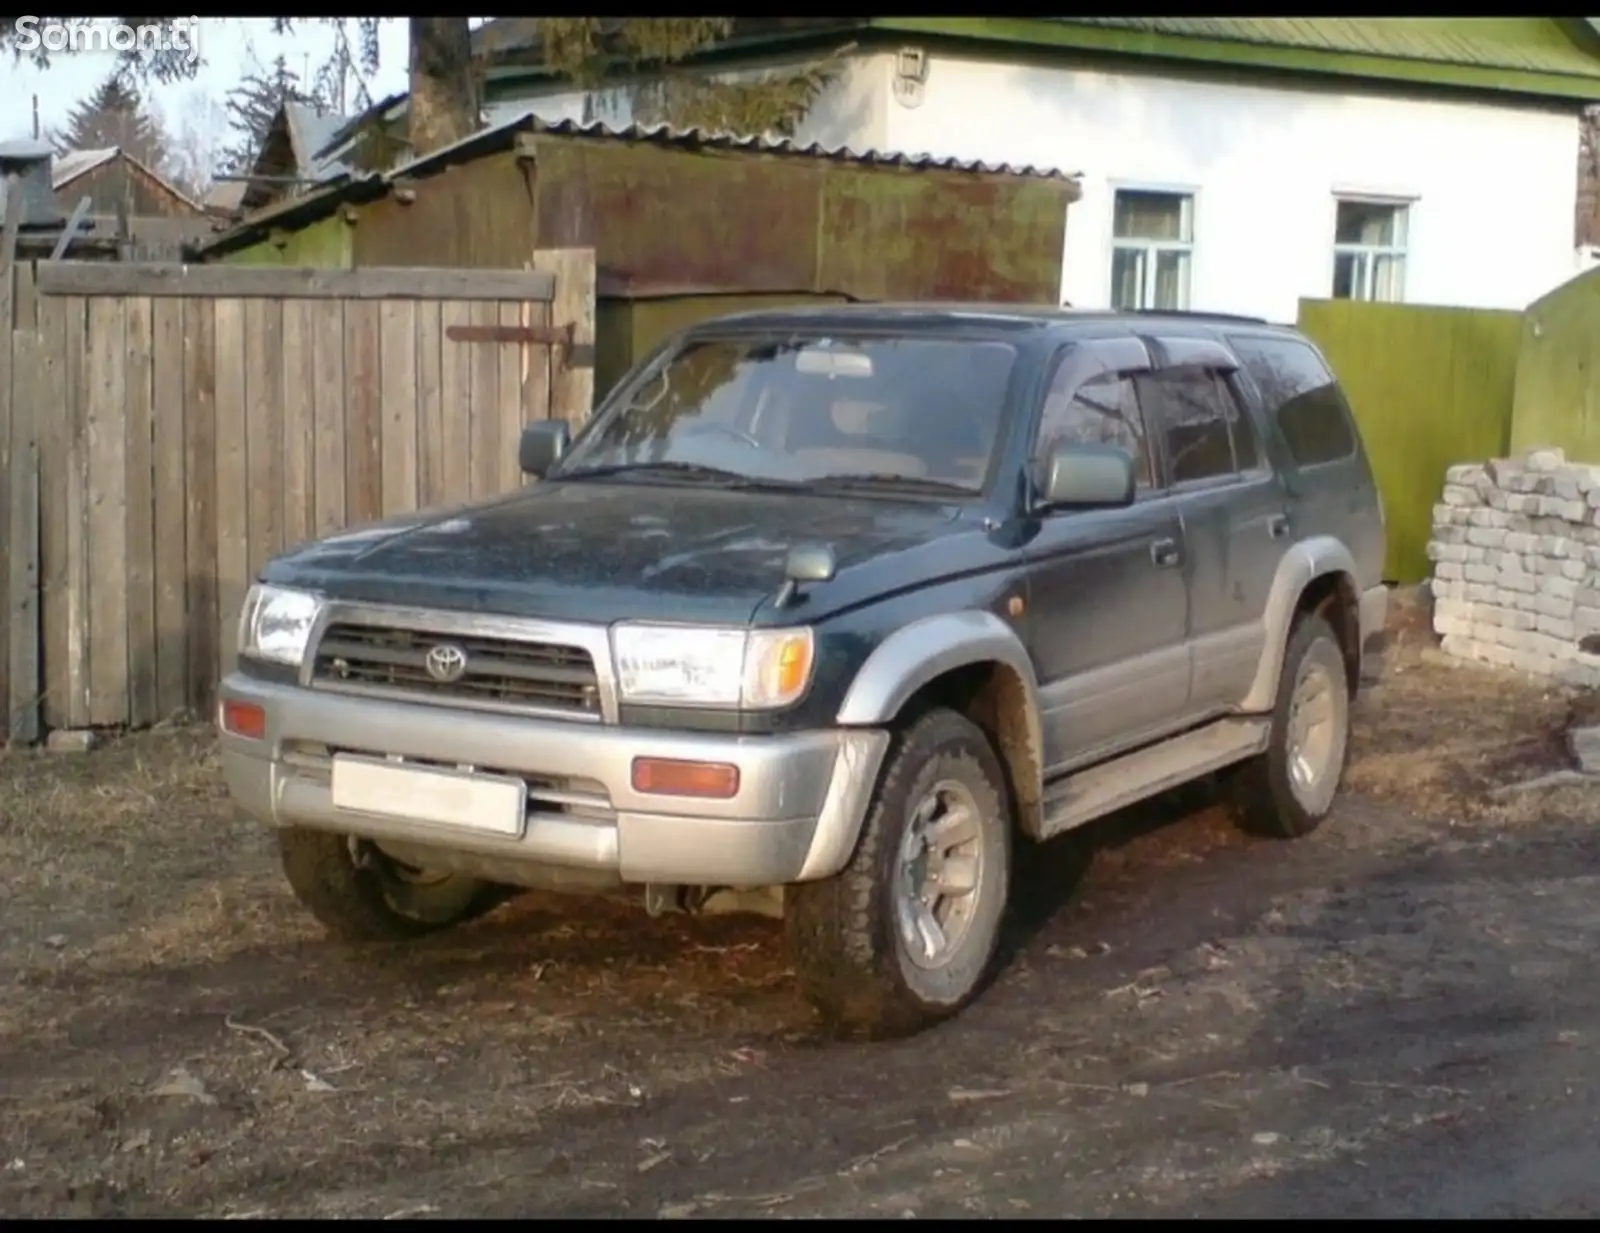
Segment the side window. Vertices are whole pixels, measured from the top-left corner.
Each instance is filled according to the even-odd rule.
[[[1034,454],[1035,462],[1043,462],[1058,445],[1071,443],[1118,446],[1134,459],[1138,487],[1145,490],[1152,486],[1151,457],[1132,379],[1126,373],[1100,372],[1080,382],[1076,365],[1065,363],[1060,366],[1045,399]]]
[[[1238,420],[1230,392],[1214,370],[1196,366],[1184,366],[1140,374],[1136,379],[1139,400],[1151,424],[1162,434],[1170,480],[1175,484],[1235,474],[1234,448],[1230,433],[1230,419]]]
[[[1334,377],[1312,347],[1293,339],[1240,336],[1229,340],[1262,393],[1268,411],[1276,423],[1295,465],[1304,468],[1347,458],[1355,452],[1356,440],[1345,403]]]
[[[1249,472],[1266,468],[1256,425],[1246,410],[1244,400],[1234,382],[1228,376],[1218,373],[1217,378],[1227,410],[1230,432],[1233,442],[1235,465],[1238,472]]]

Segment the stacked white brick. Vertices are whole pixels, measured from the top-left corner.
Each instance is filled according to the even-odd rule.
[[[1600,687],[1600,655],[1582,649],[1587,644],[1600,651],[1600,467],[1568,464],[1560,450],[1538,449],[1519,459],[1449,467],[1440,502],[1434,506],[1432,539],[1426,551],[1433,562],[1434,627],[1447,654],[1512,668],[1584,687]]]

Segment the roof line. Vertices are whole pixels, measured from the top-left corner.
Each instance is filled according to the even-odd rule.
[[[374,117],[381,117],[392,108],[409,100],[409,91],[399,91],[376,101],[355,115],[347,117],[345,123],[333,131],[323,146],[315,151],[313,157],[318,158],[326,157],[333,150],[349,141],[363,125]]]
[[[1075,22],[1071,19],[999,18],[954,19],[950,18],[871,18],[871,28],[885,35],[934,37],[975,44],[997,43],[1030,48],[1047,53],[1078,52],[1116,55],[1132,59],[1185,62],[1279,71],[1304,75],[1435,86],[1476,92],[1560,99],[1573,102],[1600,101],[1600,57],[1593,77],[1557,71],[1465,65],[1376,52],[1360,53],[1340,49],[1297,47],[1187,34],[1161,33]]]
[[[84,160],[82,165],[72,167],[69,174],[57,181],[52,174],[52,192],[64,189],[83,176],[115,160],[118,155],[137,168],[180,201],[201,213],[205,213],[204,207],[197,202],[169,179],[119,145],[90,151],[69,151],[78,154],[97,154],[103,157],[91,160]],[[52,172],[56,162],[52,159]]]
[[[970,161],[917,158],[874,151],[829,150],[816,143],[803,146],[788,139],[744,138],[697,129],[675,129],[665,125],[616,129],[598,122],[585,125],[575,121],[545,122],[529,110],[385,172],[361,176],[343,175],[308,194],[282,202],[245,219],[196,250],[198,256],[219,255],[253,243],[255,237],[286,226],[304,227],[331,213],[346,201],[369,201],[386,195],[399,180],[426,178],[450,166],[510,146],[518,133],[540,133],[561,137],[642,143],[692,150],[702,148],[829,160],[842,163],[919,171],[945,171],[972,175],[1055,180],[1070,186],[1075,201],[1080,173]]]
[[[136,157],[123,150],[123,157],[150,177],[180,200],[202,214],[206,212],[204,206],[191,197],[170,180]]]
[[[698,128],[678,128],[665,124],[614,128],[601,122],[543,121],[531,108],[495,125],[486,128],[387,172],[385,178],[396,179],[429,174],[424,168],[437,162],[440,170],[456,157],[480,143],[491,144],[497,139],[514,132],[539,132],[551,135],[660,144],[694,148],[735,149],[759,153],[829,159],[833,161],[1004,176],[1075,181],[1083,174],[1029,165],[1019,168],[1009,164],[992,164],[978,160],[937,159],[870,150],[855,151],[842,146],[829,149],[818,143],[803,145],[788,138],[745,137]]]
[[[51,159],[52,189],[58,189],[66,186],[82,176],[114,159],[122,147],[112,146],[93,149],[70,150],[63,154],[54,154]],[[61,163],[69,159],[73,155],[78,155],[79,159],[68,164],[69,170],[62,178],[57,179],[55,173]]]
[[[1360,51],[1338,47],[1317,47],[1184,32],[1147,30],[1099,19],[999,17],[993,18],[929,18],[871,17],[815,21],[769,29],[744,29],[689,57],[684,63],[708,66],[779,51],[847,32],[862,41],[930,37],[977,45],[998,43],[1031,48],[1042,53],[1086,53],[1172,63],[1196,63],[1302,75],[1428,86],[1460,91],[1574,101],[1600,101],[1600,19],[1549,18],[1576,47],[1596,64],[1594,74],[1550,68],[1460,63],[1389,50]],[[549,67],[527,61],[525,47],[488,60],[489,79],[554,78]]]

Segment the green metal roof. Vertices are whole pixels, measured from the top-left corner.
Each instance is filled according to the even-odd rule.
[[[862,44],[932,38],[971,44],[1003,45],[1032,54],[1058,53],[1220,66],[1247,72],[1309,75],[1582,103],[1600,102],[1600,32],[1591,18],[1514,18],[937,18],[879,17],[875,18],[743,20],[733,36],[693,59],[706,63],[733,62],[748,56],[826,48],[845,38]],[[537,60],[514,56],[489,71],[491,92],[515,93],[514,84],[551,75]]]
[[[1201,62],[1548,97],[1584,102],[1600,101],[1600,36],[1586,18],[1437,18],[874,18],[870,24],[879,31],[1025,45],[1034,48],[1114,53],[1145,58]]]
[[[1401,58],[1424,62],[1600,77],[1600,58],[1580,49],[1550,19],[1460,18],[1436,19],[1404,18],[1081,18],[1055,20],[1087,25],[1272,46]]]

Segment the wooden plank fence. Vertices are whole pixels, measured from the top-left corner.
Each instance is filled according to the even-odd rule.
[[[594,263],[591,249],[536,253],[529,270],[311,270],[70,263],[17,264],[0,278],[0,573],[7,597],[0,607],[0,717],[12,742],[33,742],[45,729],[147,725],[186,713],[209,717],[215,683],[232,662],[238,610],[249,582],[274,553],[341,528],[425,507],[490,496],[521,484],[515,446],[523,424],[552,416],[581,421],[592,397]]]

